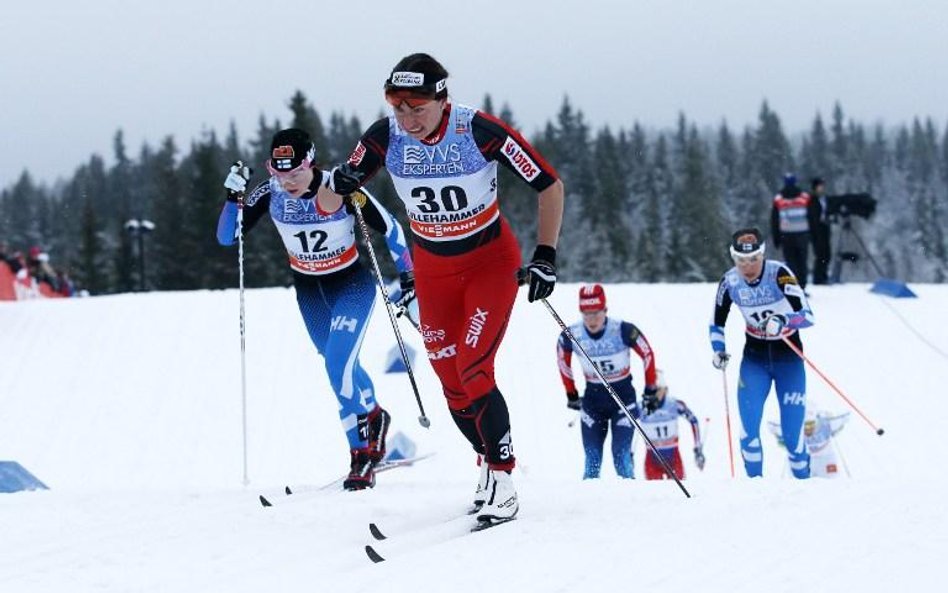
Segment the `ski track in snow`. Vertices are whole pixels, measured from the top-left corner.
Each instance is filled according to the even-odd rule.
[[[602,480],[583,483],[579,429],[567,426],[576,413],[567,410],[555,363],[556,324],[543,307],[519,298],[497,366],[498,383],[511,408],[521,510],[517,521],[480,533],[467,533],[475,519],[465,516],[478,475],[473,456],[451,421],[417,335],[405,324],[402,333],[417,353],[414,368],[432,427],[423,430],[406,376],[381,372],[394,340],[381,304],[376,308],[362,356],[381,403],[393,413],[393,430],[407,433],[423,452],[439,452],[424,463],[380,474],[374,491],[308,493],[264,510],[256,496],[282,497],[283,485],[324,484],[347,470],[348,453],[323,367],[301,324],[291,290],[279,288],[247,291],[248,487],[243,486],[237,291],[233,290],[121,295],[52,302],[0,303],[0,459],[18,461],[51,487],[50,491],[0,495],[0,590],[5,593],[313,590],[384,591],[493,591],[579,591],[607,587],[672,591],[879,591],[931,587],[948,544],[948,521],[942,509],[947,480],[937,464],[943,446],[940,428],[948,406],[941,394],[948,379],[948,364],[913,335],[865,285],[811,288],[817,325],[803,332],[806,353],[887,435],[878,438],[855,413],[837,440],[853,478],[799,482],[785,478],[785,456],[763,426],[765,479],[743,479],[737,442],[737,363],[728,369],[738,479],[729,476],[721,379],[710,363],[707,327],[713,305],[714,285],[688,285],[607,285],[610,315],[637,323],[650,340],[675,396],[686,401],[709,430],[706,471],[699,473],[692,463],[690,434],[682,420],[682,448],[691,500],[671,484],[615,479],[607,444]],[[888,302],[941,350],[948,350],[948,286],[912,285],[921,298]],[[814,373],[807,371],[810,401],[835,412],[849,409]],[[576,319],[576,285],[560,285],[550,302],[569,324]],[[727,327],[728,346],[737,361],[742,343],[740,315],[734,308]],[[372,565],[363,551],[371,543],[388,561]],[[368,533],[368,523],[376,522],[389,539],[378,542]],[[637,441],[636,474],[642,474],[643,442]],[[641,387],[641,362],[633,356],[633,377]],[[771,395],[763,421],[778,415]]]

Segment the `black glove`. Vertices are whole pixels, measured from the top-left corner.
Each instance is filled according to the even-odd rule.
[[[532,302],[549,297],[552,293],[556,282],[556,268],[555,264],[556,254],[555,248],[545,245],[537,245],[531,262],[526,266],[527,278],[529,284],[528,301]]]
[[[581,410],[582,406],[582,400],[576,391],[568,391],[566,394],[568,401],[566,406],[570,409],[577,410]]]
[[[654,412],[659,407],[660,403],[657,394],[657,388],[654,386],[647,386],[643,393],[642,402],[647,414]]]
[[[694,447],[694,456],[696,465],[698,469],[703,471],[704,466],[706,460],[701,447]]]
[[[328,187],[334,192],[343,196],[350,194],[360,188],[364,182],[364,174],[354,168],[348,163],[344,163],[333,168],[330,173]]]
[[[398,308],[407,309],[408,307],[415,298],[415,280],[413,271],[400,272],[400,298],[394,303]]]

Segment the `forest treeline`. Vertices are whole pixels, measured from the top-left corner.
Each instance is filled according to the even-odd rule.
[[[673,126],[657,130],[634,121],[627,127],[593,129],[580,110],[565,97],[557,114],[529,138],[559,172],[567,189],[566,211],[558,254],[559,276],[565,281],[714,282],[730,264],[725,249],[732,229],[753,224],[767,232],[771,202],[785,172],[794,171],[805,190],[810,177],[825,177],[829,193],[869,192],[879,203],[874,217],[856,220],[853,226],[885,276],[915,282],[945,282],[948,275],[948,129],[939,133],[930,117],[892,128],[848,120],[838,103],[826,119],[817,113],[809,129],[789,134],[765,101],[754,124],[740,129],[701,126],[681,114]],[[169,136],[156,145],[146,143],[133,155],[119,130],[114,137],[110,166],[101,155],[93,155],[69,178],[50,186],[35,181],[27,171],[0,192],[0,239],[22,249],[38,245],[83,288],[95,294],[132,291],[142,284],[152,290],[216,289],[237,285],[236,250],[218,246],[214,231],[224,196],[222,182],[232,162],[239,159],[255,165],[253,184],[266,176],[264,164],[272,133],[283,127],[302,127],[313,135],[322,166],[346,159],[367,123],[335,111],[324,119],[300,90],[287,101],[289,116],[284,122],[261,115],[251,138],[240,138],[233,123],[224,134],[208,129],[184,148]],[[288,285],[289,271],[277,233],[265,222],[247,237],[245,264],[247,286]],[[502,207],[527,255],[533,251],[536,223],[536,194],[502,169],[500,184]],[[145,277],[140,279],[137,238],[126,230],[128,220],[151,220],[156,228],[145,237]],[[403,211],[384,172],[368,186],[392,211]],[[879,272],[864,262],[844,264],[843,280],[873,280]],[[489,95],[479,107],[518,126],[516,116],[507,105],[496,111]]]

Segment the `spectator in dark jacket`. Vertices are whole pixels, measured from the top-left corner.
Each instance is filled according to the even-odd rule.
[[[827,200],[824,180],[818,176],[811,180],[811,196],[814,212],[814,220],[811,224],[811,237],[813,242],[814,256],[813,283],[819,285],[828,283],[828,272],[831,255],[831,228],[830,221],[827,215]]]

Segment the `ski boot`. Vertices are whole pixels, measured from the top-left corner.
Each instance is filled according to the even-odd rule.
[[[369,448],[363,448],[359,449],[351,449],[351,459],[350,472],[343,484],[343,489],[350,491],[361,490],[374,487],[375,483],[375,476],[374,469],[375,463],[371,458],[371,454]]]
[[[476,515],[479,522],[497,523],[512,520],[516,515],[519,509],[517,494],[513,484],[510,472],[501,470],[487,470],[488,477],[485,502]]]
[[[369,433],[368,440],[368,451],[373,464],[377,464],[384,459],[386,452],[386,439],[391,419],[391,415],[378,404],[375,408],[368,416]]]
[[[480,474],[473,501],[472,507],[467,514],[475,514],[479,512],[485,503],[488,495],[487,493],[489,473],[489,468],[486,459],[480,455],[478,457],[478,464],[480,467]]]

